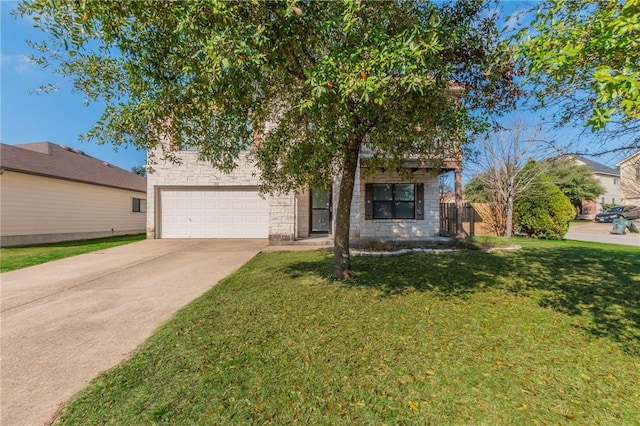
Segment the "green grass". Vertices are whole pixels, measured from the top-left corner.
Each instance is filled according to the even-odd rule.
[[[494,253],[473,252],[443,255],[415,254],[397,257],[352,259],[358,276],[351,282],[331,281],[332,259],[328,252],[262,253],[165,324],[130,359],[97,379],[63,410],[59,424],[102,424],[125,425],[164,424],[197,425],[300,424],[421,424],[450,425],[541,424],[640,424],[640,252],[637,248],[572,242],[522,240],[523,251]]]
[[[110,237],[97,239],[63,242],[38,245],[16,247],[0,248],[0,272],[6,272],[56,260],[81,254],[104,249],[142,240],[146,237],[143,233],[137,235],[133,235]]]

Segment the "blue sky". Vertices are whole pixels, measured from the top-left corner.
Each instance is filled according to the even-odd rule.
[[[0,141],[8,144],[47,141],[80,149],[88,154],[128,170],[133,166],[146,164],[146,152],[120,146],[116,152],[113,145],[99,145],[92,143],[79,141],[79,136],[89,130],[92,124],[97,121],[103,108],[102,104],[96,102],[85,106],[83,93],[72,93],[72,83],[52,73],[51,69],[41,68],[29,62],[28,57],[32,50],[24,41],[28,39],[37,40],[43,37],[42,31],[34,28],[29,20],[15,19],[9,12],[16,6],[18,2],[0,0],[1,62],[1,104]],[[546,132],[546,137],[565,142],[573,142],[578,146],[589,143],[581,140],[578,129],[565,129],[559,132]],[[499,4],[504,17],[535,2],[504,1]],[[612,167],[626,155],[612,154],[593,158],[596,161]],[[544,113],[533,114],[525,112],[518,112],[518,116],[530,124],[535,124],[540,121]],[[59,88],[59,92],[46,94],[33,93],[37,88],[48,83],[52,83]],[[510,118],[506,116],[504,123],[508,123]],[[507,24],[513,24],[514,20]]]
[[[29,20],[16,20],[9,12],[16,6],[17,2],[0,0],[1,61],[0,142],[7,144],[14,144],[45,141],[81,149],[87,154],[128,170],[134,166],[145,165],[147,152],[121,147],[116,151],[112,145],[100,145],[79,141],[79,135],[88,131],[93,123],[97,121],[104,106],[98,103],[85,105],[83,93],[72,93],[72,83],[52,73],[52,70],[41,68],[29,62],[28,57],[32,50],[24,41],[28,39],[37,40],[42,38],[42,31],[33,28]],[[37,88],[48,83],[53,83],[60,88],[57,93],[41,94],[31,93]]]

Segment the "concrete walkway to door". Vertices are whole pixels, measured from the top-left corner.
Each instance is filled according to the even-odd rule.
[[[201,295],[220,280],[244,264],[267,246],[268,240],[146,240],[139,242],[69,258],[1,274],[1,353],[0,425],[48,425],[55,417],[60,406],[99,374],[126,359],[161,324],[169,318],[180,308]]]

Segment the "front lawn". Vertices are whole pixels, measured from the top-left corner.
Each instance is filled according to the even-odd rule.
[[[0,248],[0,272],[6,272],[72,256],[100,250],[146,239],[144,234],[133,235],[120,236],[86,240],[62,242],[28,246]]]
[[[182,425],[313,424],[636,424],[640,422],[640,253],[637,248],[568,242],[523,241],[523,251],[497,253],[417,254],[386,258],[353,258],[357,278],[349,282],[330,281],[332,256],[322,251],[261,254],[188,307],[157,331],[132,358],[97,379],[64,409],[59,424],[178,424]]]

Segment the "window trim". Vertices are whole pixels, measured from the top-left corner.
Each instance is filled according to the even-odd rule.
[[[142,198],[132,197],[131,208],[131,212],[134,213],[147,213],[147,208],[146,201],[148,200]]]
[[[424,183],[404,182],[393,183],[377,182],[365,183],[365,220],[374,220],[378,221],[385,220],[424,220]],[[374,218],[374,208],[373,191],[374,185],[392,185],[392,207],[392,216],[395,216],[395,185],[413,185],[414,189],[414,198],[413,202],[414,206],[414,213],[413,218],[398,218],[394,217],[390,218]],[[398,202],[403,202],[403,200],[398,200]]]

